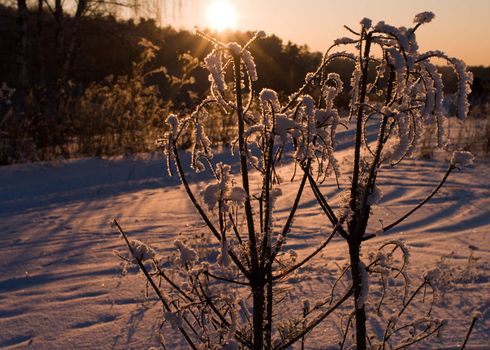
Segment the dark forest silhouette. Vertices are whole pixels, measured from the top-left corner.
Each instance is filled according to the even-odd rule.
[[[0,6],[0,82],[16,90],[10,101],[0,101],[0,164],[34,160],[45,160],[60,157],[108,155],[152,150],[165,115],[172,110],[190,110],[208,91],[208,80],[206,71],[196,63],[211,51],[211,45],[188,31],[158,26],[154,20],[117,20],[112,16],[94,13],[69,16],[65,13],[52,13],[40,6],[37,10],[20,7],[25,1],[20,0],[18,8]],[[252,50],[262,82],[256,87],[258,91],[264,87],[275,89],[284,97],[302,85],[305,74],[314,70],[320,61],[322,54],[271,35],[260,41]],[[481,105],[488,101],[490,68],[476,67],[471,69],[475,75],[473,103]],[[353,67],[349,62],[338,60],[329,67],[339,73],[347,87]],[[228,41],[246,42],[254,33],[249,32],[228,32],[221,35]],[[456,79],[450,68],[441,68],[448,92],[455,90]],[[225,142],[229,141],[226,122],[215,120],[219,127],[215,136]],[[348,103],[348,91],[338,97],[340,105]],[[142,38],[146,40],[147,46],[140,45]],[[152,57],[144,56],[150,52]]]

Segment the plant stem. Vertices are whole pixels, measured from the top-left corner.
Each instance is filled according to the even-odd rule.
[[[355,141],[354,164],[353,175],[351,189],[351,201],[350,205],[353,213],[356,213],[357,209],[357,195],[360,170],[360,152],[362,144],[362,127],[364,107],[366,96],[369,62],[369,58],[371,42],[371,37],[367,35],[364,53],[364,58],[361,62],[361,67],[362,71],[359,91],[360,91],[358,111],[357,115],[356,136]]]
[[[358,305],[362,293],[363,283],[360,267],[360,244],[354,243],[349,243],[349,249],[351,264],[351,268],[353,284],[355,313],[356,319],[356,342],[358,350],[366,350],[366,316],[365,309],[364,305]]]
[[[398,225],[426,203],[437,193],[444,184],[450,174],[455,168],[453,165],[450,165],[443,178],[436,188],[432,191],[433,192],[415,207],[407,213],[397,220],[391,224],[383,228],[383,232],[385,232]]]
[[[353,288],[351,287],[333,306],[322,314],[318,316],[299,332],[293,336],[288,340],[284,343],[273,349],[275,350],[285,350],[303,337],[312,330],[327,317],[345,302],[352,294]]]
[[[123,237],[128,248],[131,254],[136,261],[139,267],[144,274],[147,280],[150,284],[162,303],[165,310],[171,312],[170,306],[163,296],[160,290],[155,283],[146,269],[142,261],[136,256],[126,235],[119,224],[115,218],[113,221],[115,226],[117,227],[120,233]],[[193,350],[197,350],[197,348],[183,327],[179,327],[179,329],[189,345]]]
[[[479,317],[473,317],[472,321],[467,333],[464,341],[460,349],[460,350],[464,350],[466,345],[473,330],[475,324],[478,318]]]
[[[241,82],[241,60],[239,55],[233,55],[235,87],[236,108],[238,119],[238,134],[239,146],[240,164],[242,179],[242,184],[246,194],[244,205],[248,230],[249,246],[249,251],[251,263],[251,272],[250,281],[252,289],[253,301],[253,350],[263,350],[264,300],[264,274],[259,264],[254,225],[254,221],[250,198],[249,180],[247,160],[244,136],[244,121]]]

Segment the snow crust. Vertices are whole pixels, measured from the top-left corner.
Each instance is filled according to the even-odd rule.
[[[146,299],[144,278],[132,268],[122,277],[118,259],[112,254],[112,250],[127,251],[127,247],[109,223],[116,216],[130,238],[146,242],[161,255],[171,255],[176,239],[181,241],[193,234],[202,232],[202,225],[176,179],[165,176],[162,157],[155,155],[143,155],[131,158],[83,159],[69,161],[8,166],[0,168],[0,240],[0,328],[0,347],[26,348],[28,343],[35,349],[97,348],[140,348],[141,344],[158,347],[158,340],[155,335],[163,316],[157,300],[151,293]],[[447,318],[449,322],[441,337],[431,340],[429,348],[450,342],[457,343],[464,338],[472,315],[480,313],[483,318],[477,322],[470,345],[484,347],[490,330],[488,299],[490,292],[490,187],[488,180],[490,165],[481,160],[473,167],[451,176],[447,188],[395,232],[389,232],[366,242],[366,252],[377,248],[383,242],[402,239],[404,244],[412,248],[410,270],[416,275],[442,265],[439,258],[446,255],[445,266],[461,266],[461,270],[448,270],[460,279],[444,296],[445,307],[439,310],[438,317]],[[374,210],[372,233],[379,229],[379,221],[390,222],[395,215],[403,213],[427,194],[428,188],[435,186],[447,167],[445,161],[409,160],[396,167],[393,172],[380,172],[379,179],[384,195]],[[300,204],[299,215],[295,220],[287,241],[288,251],[300,258],[310,253],[309,246],[323,241],[327,223],[321,211],[314,204],[313,193],[306,191],[305,199]],[[340,265],[348,259],[343,253],[345,242],[335,238],[321,258],[315,259],[305,280],[286,283],[294,296],[294,291],[307,292],[305,297],[314,305],[325,296],[325,288],[336,276],[328,277],[334,261]],[[287,215],[286,208],[292,203],[298,181],[285,181],[281,196],[275,199],[277,225],[281,227]],[[326,337],[334,335],[339,320],[334,318],[306,339],[310,349],[321,349]],[[349,155],[350,132],[341,130],[339,134],[339,158]],[[340,198],[335,185],[322,185],[322,191],[336,208]],[[168,330],[166,340],[168,348],[185,349],[178,335]],[[193,188],[204,188],[210,181],[203,173],[191,177]],[[192,262],[194,255],[183,242],[179,250],[184,262]],[[233,170],[238,164],[229,156],[217,154],[218,158],[231,164]],[[292,174],[278,168],[281,176],[289,179]],[[184,163],[189,163],[190,155],[182,153]],[[245,317],[249,310],[243,307],[239,317]],[[367,129],[375,136],[377,129]],[[427,276],[435,278],[435,271]],[[165,315],[170,321],[175,316]]]

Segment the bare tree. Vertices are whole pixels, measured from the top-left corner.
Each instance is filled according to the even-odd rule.
[[[19,87],[18,92],[20,96],[20,101],[22,111],[25,107],[26,91],[29,83],[28,80],[27,62],[28,48],[28,11],[27,7],[26,0],[17,0],[17,5],[18,21],[19,27],[18,29],[20,46],[19,55],[20,74],[19,75]]]

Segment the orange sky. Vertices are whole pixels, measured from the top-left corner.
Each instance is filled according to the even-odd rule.
[[[230,2],[237,10],[237,30],[254,30],[261,29],[298,44],[306,44],[313,50],[322,51],[332,43],[334,39],[348,34],[343,28],[344,24],[354,27],[358,26],[359,20],[365,17],[371,18],[374,23],[382,19],[388,24],[410,26],[415,14],[424,11],[433,11],[436,15],[434,21],[426,25],[418,31],[418,39],[421,51],[439,49],[450,55],[464,59],[468,65],[483,65],[490,66],[490,0],[300,0],[220,0]],[[170,24],[177,27],[190,29],[196,25],[201,28],[209,26],[206,17],[206,10],[214,0],[187,0],[178,14],[166,17],[163,24]],[[172,13],[171,9],[167,7],[167,13]]]

